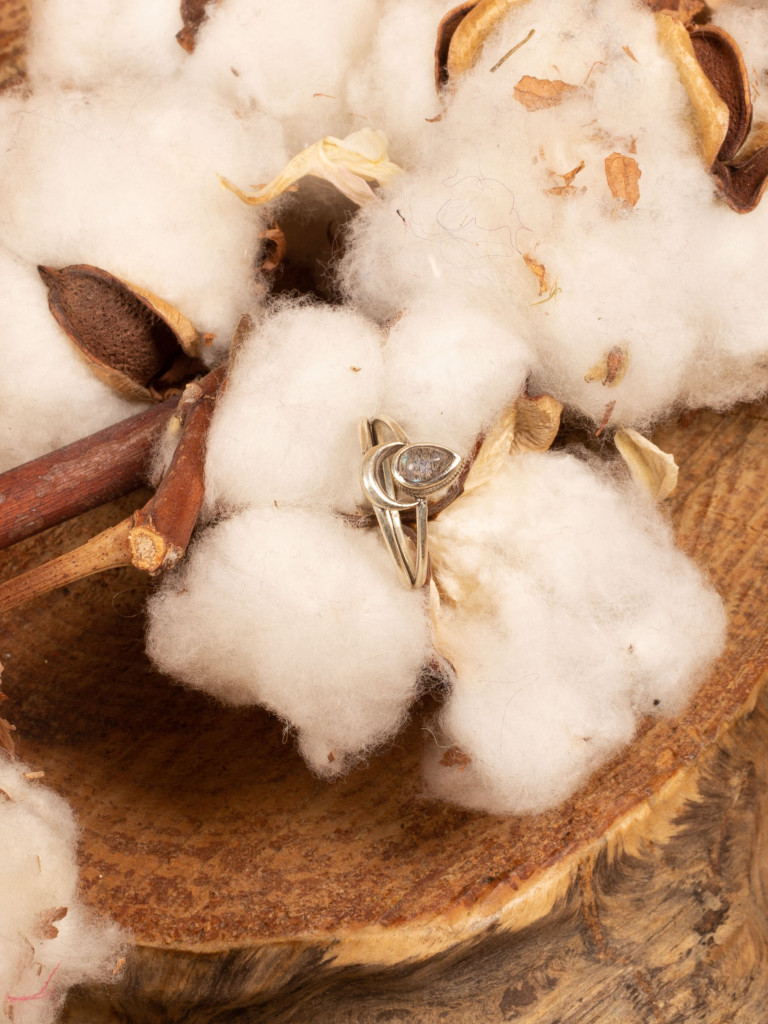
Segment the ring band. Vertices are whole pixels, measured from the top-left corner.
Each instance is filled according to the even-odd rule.
[[[383,416],[361,421],[361,445],[363,453],[361,468],[361,484],[363,492],[373,507],[385,544],[405,586],[418,589],[426,583],[429,573],[428,538],[427,534],[428,508],[427,496],[448,487],[461,472],[462,460],[457,453],[441,445],[410,442],[401,427],[389,417]],[[415,542],[409,541],[401,521],[401,512],[415,510]]]

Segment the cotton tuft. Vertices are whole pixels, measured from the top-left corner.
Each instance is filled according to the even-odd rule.
[[[314,771],[321,775],[334,776],[397,732],[417,691],[420,673],[430,651],[424,594],[402,590],[376,535],[353,528],[331,514],[273,508],[247,510],[207,529],[188,556],[180,572],[168,578],[148,604],[148,652],[160,670],[235,705],[262,704],[297,731],[300,750]]]
[[[206,496],[210,506],[310,504],[351,513],[360,502],[359,469],[360,461],[359,422],[377,413],[380,401],[383,337],[378,328],[349,309],[338,309],[314,304],[281,306],[256,326],[237,353],[209,433],[206,468]]]
[[[57,1019],[67,989],[75,984],[110,981],[119,961],[124,937],[113,924],[96,918],[83,906],[77,891],[76,830],[70,809],[59,796],[24,777],[24,766],[1,759],[0,764],[0,861],[3,865],[0,877],[0,995],[5,1016],[31,1024],[50,1024]]]
[[[500,813],[535,813],[566,799],[601,764],[632,739],[641,715],[674,715],[682,709],[725,641],[725,614],[722,602],[691,561],[675,547],[669,528],[634,487],[617,488],[572,455],[528,453],[512,458],[491,482],[444,511],[431,529],[438,566],[448,566],[448,588],[459,586],[464,599],[443,604],[438,627],[438,645],[456,670],[452,691],[438,720],[442,746],[432,752],[427,773],[436,794],[464,805]],[[451,767],[439,763],[444,746],[457,746],[472,762]]]

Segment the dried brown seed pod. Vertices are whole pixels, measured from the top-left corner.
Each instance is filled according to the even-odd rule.
[[[162,398],[181,387],[184,381],[208,369],[197,357],[205,339],[179,311],[155,296],[91,265],[72,265],[61,269],[39,266],[38,270],[49,291],[49,306],[55,318],[99,377],[112,388],[128,397],[150,401],[156,396]]]

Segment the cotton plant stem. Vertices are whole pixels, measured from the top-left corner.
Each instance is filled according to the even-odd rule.
[[[80,547],[31,570],[0,585],[0,613],[7,611],[36,597],[98,572],[131,564],[129,536],[133,520],[127,519],[97,535]]]
[[[131,492],[143,483],[148,455],[158,431],[173,413],[180,400],[176,397],[87,437],[0,475],[0,550],[66,520]]]
[[[187,386],[178,406],[181,436],[168,469],[155,494],[145,506],[123,521],[99,534],[80,547],[0,585],[0,613],[86,576],[114,568],[131,565],[152,575],[172,567],[183,556],[198,518],[204,495],[205,442],[217,395],[225,378],[225,368],[221,367],[201,380]]]

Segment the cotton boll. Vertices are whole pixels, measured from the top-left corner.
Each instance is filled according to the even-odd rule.
[[[764,271],[762,210],[740,220],[716,196],[713,181],[700,157],[689,100],[672,63],[659,46],[653,15],[634,4],[584,0],[566,9],[534,0],[513,6],[486,43],[475,68],[456,82],[440,122],[424,126],[412,167],[380,192],[380,201],[359,212],[338,272],[345,293],[369,315],[383,321],[429,296],[435,307],[461,296],[468,303],[507,315],[532,349],[532,388],[551,393],[596,423],[646,426],[679,406],[707,401],[721,407],[741,396],[754,398],[767,387],[768,340],[761,328],[760,278]],[[637,170],[638,195],[628,202],[612,194],[609,163],[617,160],[630,176]],[[525,80],[568,86],[551,106],[525,103]],[[492,74],[489,69],[521,40],[527,40]]]
[[[23,1009],[23,1020],[32,1024],[47,1024],[55,1020],[67,989],[74,984],[109,980],[118,961],[123,936],[108,921],[99,921],[84,908],[77,895],[76,832],[71,812],[63,800],[47,789],[24,778],[23,766],[0,760],[0,856],[4,868],[0,877],[0,990],[5,995],[5,1008]],[[36,997],[16,1002],[26,996]]]
[[[674,547],[668,527],[638,495],[614,488],[573,456],[530,453],[511,459],[492,482],[456,502],[441,514],[430,530],[437,582],[452,597],[438,617],[438,644],[457,670],[452,692],[439,723],[445,744],[458,746],[472,761],[462,771],[439,763],[437,754],[428,770],[435,792],[463,804],[502,813],[537,812],[560,801],[581,785],[592,771],[632,737],[639,714],[679,712],[724,641],[725,617],[721,600],[704,584],[694,565]]]
[[[33,87],[46,82],[56,82],[78,88],[87,88],[110,82],[117,75],[129,77],[169,75],[180,67],[186,55],[174,37],[182,27],[178,0],[134,0],[129,4],[116,0],[91,0],[84,5],[71,0],[34,0],[27,43],[27,74]]]
[[[0,355],[3,371],[0,381],[0,471],[5,471],[141,411],[143,404],[122,398],[99,380],[54,319],[49,309],[46,289],[35,267],[23,264],[0,251],[0,303],[3,313],[0,331]]]
[[[375,415],[379,409],[382,359],[380,331],[350,310],[316,305],[284,306],[257,326],[238,353],[210,429],[206,467],[206,494],[209,505],[315,504],[350,513],[361,501],[359,474],[361,455],[358,428],[360,420]]]
[[[238,180],[268,179],[285,161],[280,127],[267,117],[237,118],[229,105],[214,100],[187,77],[159,84],[127,82],[100,89],[97,95],[68,91],[41,91],[27,99],[7,95],[0,103],[0,161],[7,196],[0,219],[0,238],[6,247],[31,262],[59,266],[74,263],[92,263],[143,287],[180,309],[199,329],[215,333],[220,348],[227,344],[241,311],[256,304],[265,287],[257,280],[254,263],[260,249],[259,232],[265,226],[267,213],[249,209],[219,183],[220,172]]]
[[[353,63],[363,59],[376,21],[378,6],[375,0],[285,0],[278,4],[254,6],[249,0],[224,0],[212,8],[198,35],[196,49],[189,62],[195,74],[245,109],[253,106],[284,122],[288,147],[295,153],[326,135],[344,136],[362,125],[344,101],[345,80]]]
[[[316,772],[331,776],[392,735],[399,727],[416,692],[419,673],[428,656],[428,629],[423,593],[402,589],[378,535],[349,527],[336,517],[304,511],[269,508],[248,510],[207,530],[192,550],[181,572],[167,581],[149,603],[148,652],[162,671],[233,704],[263,704],[297,729],[300,749]]]
[[[530,363],[528,351],[511,324],[463,301],[440,301],[433,298],[406,311],[390,330],[384,352],[384,382],[381,409],[399,422],[412,440],[426,439],[448,445],[466,458],[478,436],[523,389]]]

